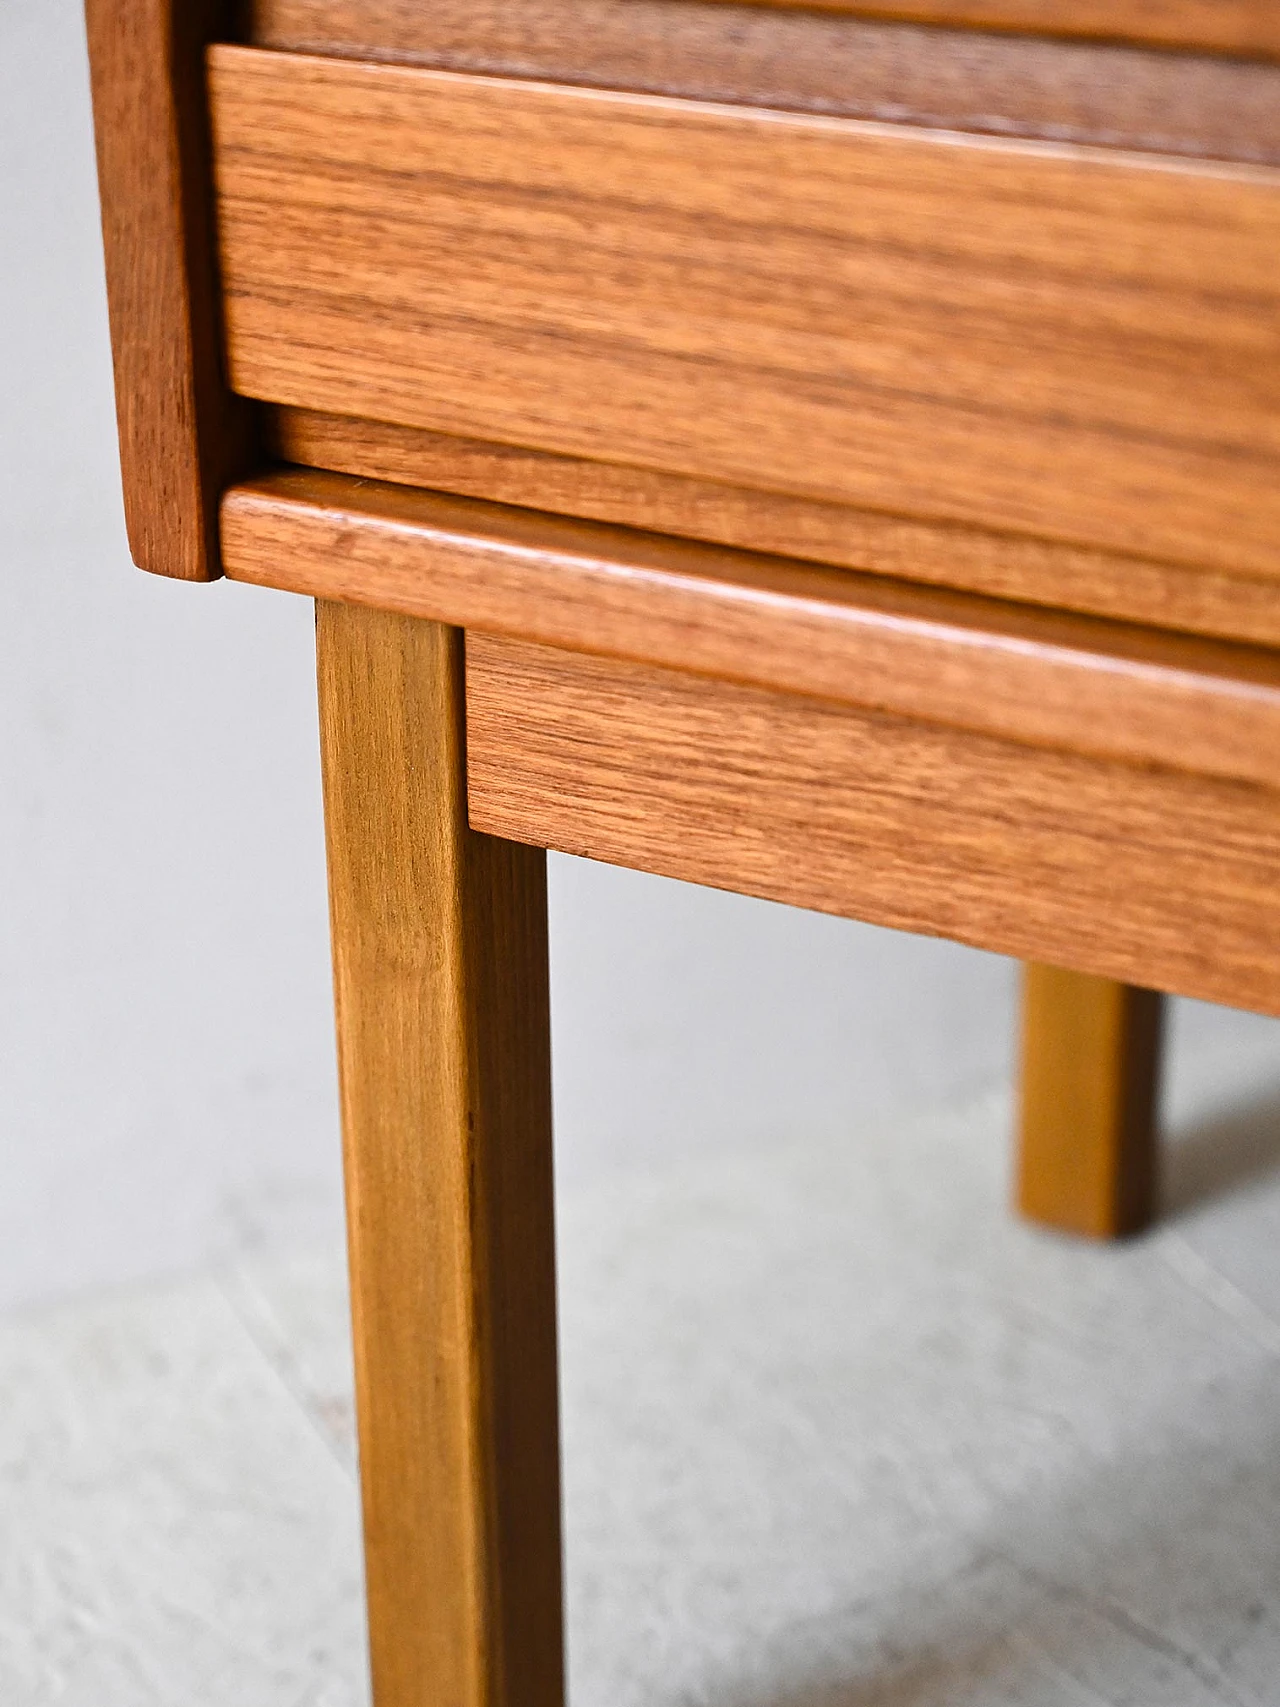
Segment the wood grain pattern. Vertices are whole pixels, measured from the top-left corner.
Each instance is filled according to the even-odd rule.
[[[133,559],[144,569],[179,578],[207,581],[218,574],[217,505],[222,489],[251,465],[255,429],[248,404],[230,393],[222,368],[204,72],[204,46],[226,27],[234,7],[219,0],[87,0],[86,8],[126,518]]]
[[[1198,46],[1236,53],[1280,54],[1280,22],[1274,0],[762,0],[766,4],[787,7],[809,7],[822,11],[860,11],[927,22],[1097,38],[1144,40],[1172,46]]]
[[[1199,571],[1045,541],[794,498],[648,470],[312,411],[272,406],[263,411],[265,443],[280,461],[758,551],[1094,614],[1123,621],[1280,647],[1280,597],[1269,581]]]
[[[616,657],[625,657],[1039,743],[1280,786],[1280,656],[950,593],[426,493],[297,470],[232,489],[223,507],[226,568],[231,577]]]
[[[1266,63],[1111,45],[929,27],[830,12],[697,0],[432,0],[255,0],[247,9],[246,38],[262,47],[789,109],[952,129],[1263,162],[1280,160],[1280,70]]]
[[[461,635],[384,613],[322,604],[317,611],[319,679],[353,1299],[371,1649],[377,1707],[556,1707],[563,1700],[545,855],[470,832],[464,818]]]
[[[467,646],[468,799],[472,825],[489,832],[683,879],[970,943],[1004,953],[1271,1013],[1280,1012],[1280,794],[1252,786],[1039,750],[982,736],[652,668],[471,634]]]
[[[1156,1214],[1158,1182],[1157,1098],[1163,1002],[1156,992],[1033,962],[1024,969],[1017,1205],[1023,1215],[1057,1229],[1096,1238],[1114,1238],[1145,1230]]]
[[[256,397],[953,522],[971,523],[1237,573],[1280,574],[1280,175],[1261,168],[1205,167],[659,99],[221,47],[210,54],[231,369],[238,388]]]

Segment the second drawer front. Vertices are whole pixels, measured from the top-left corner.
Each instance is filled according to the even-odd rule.
[[[921,132],[835,120],[219,46],[209,62],[231,381],[250,396],[817,499],[1163,558],[1170,563],[1280,578],[1280,173]]]

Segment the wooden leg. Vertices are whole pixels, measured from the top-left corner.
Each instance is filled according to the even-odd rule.
[[[347,1191],[371,1654],[376,1707],[561,1707],[563,1682],[545,854],[473,832],[466,826],[462,634],[434,624],[331,603],[317,606],[318,668]]]
[[[1163,998],[1155,992],[1044,965],[1028,964],[1024,972],[1020,1149],[1017,1204],[1025,1216],[1058,1228],[1098,1239],[1140,1232],[1156,1214],[1158,1155],[1156,1112]]]

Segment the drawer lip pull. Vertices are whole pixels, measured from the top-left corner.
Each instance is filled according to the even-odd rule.
[[[228,577],[324,598],[367,604],[465,628],[913,718],[1013,741],[1280,789],[1280,656],[1266,651],[823,567],[313,470],[292,468],[232,487],[221,504],[224,563]]]
[[[1262,28],[1198,42],[1192,32],[1175,54],[1141,40],[1143,31],[1116,29],[1116,0],[1103,0],[1083,38],[1063,25],[1065,5],[1032,6],[1045,33],[1030,33],[1006,16],[1007,29],[973,29],[955,7],[855,5],[822,8],[725,0],[505,0],[501,7],[475,5],[475,0],[379,0],[353,10],[349,0],[254,0],[247,37],[251,45],[283,51],[810,111],[1012,135],[1030,135],[1234,158],[1255,158],[1277,135],[1260,97],[1275,75],[1280,54],[1280,20],[1269,0],[1254,0]]]

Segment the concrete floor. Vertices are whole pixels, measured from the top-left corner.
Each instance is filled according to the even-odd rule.
[[[1127,1707],[1280,1703],[1280,1070],[1274,1030],[1263,1029],[1180,1085],[1171,1116],[1170,1215],[1156,1234],[1121,1249],[1093,1249],[1020,1227],[1004,1214],[1008,1101],[988,1095],[959,1112],[879,1125],[844,1141],[803,1136],[567,1186],[560,1207],[570,1670],[574,1707]],[[0,1326],[0,1701],[11,1707],[356,1707],[365,1701],[350,1375],[342,1252],[332,1239],[293,1248],[252,1244],[214,1272],[8,1316]]]

